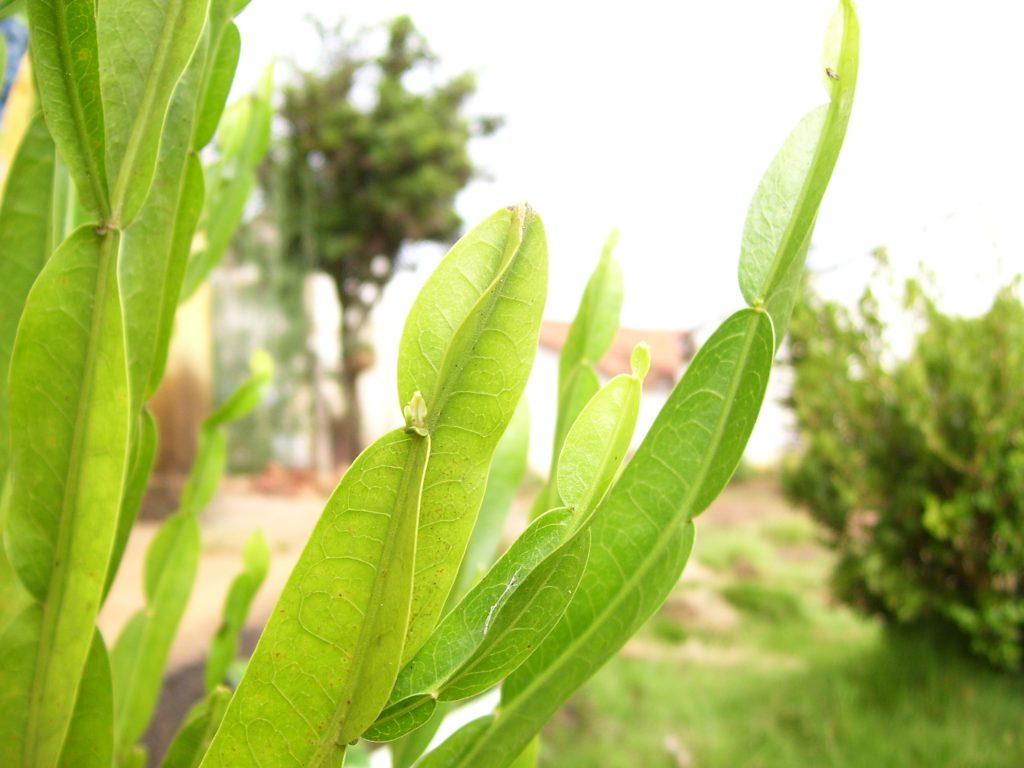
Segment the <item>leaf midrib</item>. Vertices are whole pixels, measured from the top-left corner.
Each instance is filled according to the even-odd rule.
[[[517,629],[519,619],[534,606],[543,592],[559,574],[558,568],[552,568],[521,606],[511,613],[511,619],[500,632],[484,636],[477,648],[467,661],[452,674],[448,681],[443,684],[439,693],[443,693],[447,687],[470,674],[493,654],[494,648],[501,648],[501,642]],[[562,556],[575,542],[575,535],[538,564],[522,582],[522,588],[538,568],[542,567],[547,559]],[[553,629],[560,617],[561,613],[539,637],[534,637],[533,642],[539,645]],[[507,611],[502,610],[494,620],[504,616]],[[589,530],[585,529],[577,535],[587,536]],[[459,696],[460,700],[475,694],[469,694]],[[582,579],[582,568],[579,573]]]
[[[437,380],[439,387],[434,393],[433,402],[429,403],[428,424],[431,434],[435,431],[456,383],[460,379],[463,368],[457,369],[460,375],[452,376],[450,371],[454,366],[451,356],[453,352],[452,345],[467,321],[476,317],[470,339],[461,349],[457,350],[460,354],[475,350],[494,313],[496,306],[502,297],[500,292],[512,273],[514,264],[520,254],[527,227],[524,210],[516,208],[509,223],[505,249],[502,254],[503,263],[498,273],[471,308],[451,339],[438,370]]]
[[[844,80],[840,80],[835,92],[831,97],[809,170],[805,178],[792,216],[762,284],[761,296],[762,300],[778,288],[779,273],[792,262],[792,258],[799,250],[810,231],[816,216],[807,217],[808,195],[822,169],[821,164],[826,148],[834,143],[832,133],[840,126],[845,130],[842,112],[844,112],[847,124],[851,105],[847,96],[856,85],[856,73]],[[840,61],[846,63],[850,38],[855,32],[850,28],[851,18],[844,4],[844,20],[843,43],[839,57]],[[809,224],[803,236],[797,240],[793,237],[799,222],[809,219]]]
[[[137,117],[132,123],[122,159],[118,166],[118,173],[113,196],[113,216],[119,225],[126,199],[128,184],[135,173],[133,167],[140,150],[145,127],[153,110],[157,87],[163,76],[177,24],[184,0],[172,0],[172,6],[166,14],[162,32],[137,112]]]
[[[43,607],[43,617],[26,727],[26,736],[22,762],[25,768],[34,768],[38,762],[36,755],[39,746],[38,721],[42,705],[41,697],[45,690],[53,657],[51,645],[57,622],[63,611],[67,582],[66,573],[70,564],[69,550],[74,526],[73,515],[78,497],[78,483],[81,470],[81,455],[91,401],[99,339],[106,313],[106,304],[109,282],[111,246],[118,237],[112,233],[102,235],[88,345],[86,349],[84,371],[76,413],[72,443],[64,486],[56,550],[57,558],[50,576],[50,585]]]
[[[65,74],[63,81],[73,115],[76,132],[84,158],[88,167],[87,176],[102,220],[106,221],[110,216],[110,209],[104,184],[99,183],[103,169],[99,168],[93,154],[89,149],[92,143],[85,129],[86,121],[85,112],[78,90],[69,83],[66,73],[76,73],[72,60],[69,31],[65,14],[55,4],[50,6],[55,20],[59,35],[58,53]],[[97,35],[94,39],[98,48],[98,33],[94,26],[93,30]]]
[[[329,765],[328,761],[332,756],[337,757],[336,750],[345,751],[345,745],[337,743],[340,732],[350,711],[355,692],[354,687],[360,680],[364,666],[367,649],[376,629],[381,611],[381,596],[387,579],[380,577],[379,567],[391,568],[392,556],[398,544],[398,537],[404,524],[401,517],[411,513],[407,506],[412,502],[416,508],[411,512],[418,518],[412,526],[414,537],[410,563],[415,563],[415,533],[418,528],[419,504],[424,472],[430,454],[430,438],[408,433],[410,444],[400,487],[394,506],[378,568],[371,591],[365,616],[360,628],[357,643],[334,711],[324,737],[306,765],[311,768]],[[400,633],[405,637],[406,631],[404,626]]]
[[[556,663],[551,663],[524,688],[508,705],[500,704],[495,713],[495,718],[487,731],[494,731],[501,722],[505,713],[515,710],[521,701],[526,699],[561,668],[561,660],[571,655],[602,627],[607,616],[616,612],[620,604],[633,594],[635,587],[645,579],[647,573],[659,559],[670,543],[675,529],[684,522],[688,511],[692,506],[710,469],[712,461],[704,461],[701,466],[683,502],[662,535],[651,549],[649,554],[612,600],[598,613],[585,630],[568,644],[556,658]],[[710,457],[714,456],[724,436],[733,405],[723,409],[714,431],[705,456]],[[745,361],[756,336],[757,327],[760,322],[759,311],[752,310],[751,323],[746,335],[739,360]],[[478,738],[471,749],[464,754],[456,766],[471,766],[470,758],[475,756],[484,739]],[[733,403],[743,376],[735,375],[727,392],[726,402]],[[745,365],[737,365],[737,370],[745,370]]]

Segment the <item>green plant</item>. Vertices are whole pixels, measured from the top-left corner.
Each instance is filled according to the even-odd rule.
[[[29,125],[12,164],[0,209],[0,382],[0,518],[5,546],[0,557],[0,684],[2,704],[0,763],[21,766],[138,764],[133,741],[148,720],[173,630],[183,606],[184,577],[194,566],[195,517],[216,484],[218,467],[205,450],[223,440],[212,420],[203,431],[204,449],[181,511],[165,525],[152,548],[146,582],[147,612],[135,617],[110,655],[94,624],[141,504],[155,454],[157,430],[145,403],[162,379],[175,312],[195,239],[204,199],[213,207],[226,193],[213,186],[206,195],[199,153],[214,136],[234,74],[239,38],[232,18],[246,3],[238,0],[185,0],[169,3],[28,0],[26,6],[40,111]],[[224,133],[218,134],[220,163],[232,155]]]
[[[456,196],[478,172],[467,150],[472,137],[492,134],[501,122],[493,117],[471,118],[466,107],[477,87],[469,71],[440,81],[431,70],[437,58],[408,16],[390,20],[382,50],[369,53],[366,38],[343,27],[318,27],[325,56],[319,70],[301,72],[285,87],[281,115],[285,130],[272,155],[274,166],[266,177],[268,199],[274,206],[284,258],[304,270],[322,270],[333,278],[343,311],[340,382],[344,412],[335,433],[335,460],[350,462],[363,447],[357,382],[374,355],[365,329],[372,311],[400,264],[400,252],[410,243],[429,241],[451,243],[463,226],[454,206]],[[360,96],[373,93],[369,104]]]
[[[1015,286],[1001,291],[985,315],[967,318],[944,314],[917,281],[908,282],[907,307],[920,331],[908,356],[891,360],[877,301],[868,290],[855,312],[813,296],[796,317],[791,354],[795,373],[792,401],[803,448],[786,469],[785,490],[829,528],[840,557],[834,579],[842,598],[899,623],[941,623],[968,638],[974,650],[998,665],[1018,669],[1024,659],[1024,405],[1024,309]]]
[[[380,438],[357,458],[332,495],[283,592],[234,694],[215,686],[190,714],[164,765],[342,765],[350,744],[360,738],[395,739],[429,720],[440,702],[462,700],[502,683],[498,711],[472,722],[422,759],[419,766],[527,766],[536,760],[538,732],[557,709],[653,615],[678,580],[693,545],[694,520],[724,488],[740,459],[764,396],[774,352],[785,327],[813,223],[846,131],[857,74],[858,25],[852,3],[843,0],[826,49],[828,103],[801,122],[771,166],[754,197],[740,258],[740,281],[749,305],[728,318],[700,350],[635,455],[623,468],[649,355],[643,345],[634,350],[631,373],[620,375],[586,399],[564,433],[553,482],[559,503],[537,516],[527,530],[446,614],[488,485],[499,482],[492,460],[517,408],[535,353],[547,285],[547,248],[542,220],[526,205],[499,210],[458,241],[424,287],[410,311],[399,350],[398,393],[405,424]],[[126,265],[121,228],[145,202],[144,176],[163,124],[153,113],[119,100],[106,123],[104,85],[126,76],[115,55],[129,41],[138,61],[152,56],[152,45],[119,34],[127,17],[141,23],[160,7],[132,2],[112,6],[77,0],[55,6],[36,0],[29,5],[38,60],[51,56],[39,77],[44,111],[87,210],[100,218],[74,232],[43,266],[22,313],[11,366],[11,466],[4,533],[7,552],[31,603],[0,635],[2,665],[0,755],[13,766],[138,764],[142,756],[125,738],[114,752],[114,703],[102,639],[94,629],[95,614],[107,581],[123,492],[133,482],[131,448],[145,432],[132,417],[151,377],[149,366],[139,375],[133,344],[142,323],[122,307],[118,280]],[[142,91],[149,104],[173,84],[173,62],[187,76],[189,38],[202,41],[198,26],[166,18],[156,73]],[[204,4],[183,0],[173,7],[190,19]],[[164,273],[151,274],[138,284],[153,291]],[[596,360],[587,340],[579,360]]]

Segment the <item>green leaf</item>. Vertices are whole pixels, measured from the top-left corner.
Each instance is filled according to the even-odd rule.
[[[363,738],[376,742],[394,741],[420,728],[429,721],[437,710],[438,704],[437,698],[430,694],[421,694],[403,700],[385,708],[371,727],[363,734]]]
[[[200,547],[200,533],[196,517],[186,512],[180,512],[165,521],[150,545],[145,564],[144,587],[146,606],[131,618],[114,645],[111,657],[115,696],[114,701],[116,742],[119,753],[124,753],[144,734],[155,709],[172,643],[192,590],[198,566]]]
[[[362,734],[382,710],[397,674],[409,614],[419,503],[431,440],[404,430],[395,430],[376,441],[356,459],[332,496],[280,598],[204,762],[208,767],[279,764],[315,766],[340,764],[346,744]]]
[[[484,497],[452,594],[457,599],[462,597],[478,577],[485,573],[494,560],[508,513],[526,473],[529,441],[530,415],[526,398],[521,398],[507,429],[496,447],[488,476]]]
[[[52,608],[44,612],[35,674],[29,689],[21,691],[28,718],[21,756],[8,764],[51,765],[57,760],[70,721],[73,691],[84,667],[107,575],[128,464],[130,412],[123,326],[116,271],[117,232],[100,233],[88,226],[78,229],[52,255],[29,293],[12,356],[10,380],[11,496],[5,531],[7,551],[15,571],[29,592]]]
[[[22,585],[8,559],[3,544],[3,532],[10,501],[10,483],[7,479],[0,483],[0,637],[4,634],[7,628],[32,602],[32,598]]]
[[[432,438],[432,454],[425,480],[416,555],[416,576],[406,653],[408,658],[421,646],[436,623],[454,582],[483,497],[492,455],[518,403],[535,356],[546,290],[547,268],[546,240],[540,218],[525,206],[501,210],[463,237],[455,246],[426,283],[409,314],[400,345],[398,371],[400,402],[407,404],[418,391],[426,402],[426,424]]]
[[[526,588],[530,575],[561,546],[567,537],[572,520],[572,513],[566,509],[555,509],[538,518],[494,565],[480,581],[439,624],[422,647],[401,670],[388,703],[394,704],[421,694],[430,694],[437,697],[451,678],[475,656],[488,638],[492,625],[498,623],[499,615],[518,593]]]
[[[0,720],[0,765],[33,768],[33,763],[21,760],[25,743],[25,733],[29,719],[28,694],[32,688],[36,665],[36,659],[42,631],[42,605],[30,601],[17,616],[7,624],[0,638],[0,712],[4,713]],[[50,757],[49,765],[56,765],[59,752],[53,752]]]
[[[451,765],[462,764],[466,754],[472,751],[476,743],[487,731],[494,721],[494,715],[488,715],[472,721],[461,728],[424,758],[421,762],[417,764],[417,768],[443,768]]]
[[[243,418],[258,406],[273,375],[273,363],[266,351],[256,350],[250,361],[251,376],[219,407],[204,422],[200,432],[196,458],[181,495],[181,508],[197,513],[205,509],[213,499],[227,464],[227,443],[225,434],[221,428],[224,424]]]
[[[692,518],[703,510],[724,487],[739,461],[763,400],[774,350],[772,326],[766,313],[747,309],[729,317],[701,349],[661,411],[645,440],[595,513],[591,523],[592,547],[583,578],[562,619],[528,660],[503,685],[501,702],[491,726],[458,759],[437,765],[482,768],[509,765],[567,698],[614,654],[658,607],[676,584],[693,544]]]
[[[240,54],[241,39],[238,27],[233,23],[227,23],[215,43],[214,55],[207,69],[200,109],[192,144],[193,149],[197,151],[206,146],[212,139],[222,116],[235,74]]]
[[[92,642],[81,682],[78,687],[73,716],[68,735],[63,748],[59,765],[63,768],[108,768],[112,765],[114,755],[112,687],[110,663],[105,644],[98,630],[94,630]]]
[[[540,741],[539,737],[535,737],[521,754],[511,763],[510,768],[536,768],[539,759],[540,745]]]
[[[764,306],[772,317],[776,331],[776,342],[781,343],[799,291],[806,255],[817,214],[840,152],[851,114],[858,71],[859,25],[852,1],[842,0],[830,35],[826,53],[825,78],[831,103],[812,110],[796,127],[770,165],[751,202],[743,235],[738,279],[744,296],[751,306]]]
[[[205,57],[205,44],[203,40],[175,90],[170,106],[151,189],[144,206],[124,234],[120,267],[126,314],[133,403],[136,409],[155,391],[162,377],[185,270],[203,199],[202,171],[197,156],[190,151]]]
[[[608,351],[618,329],[623,297],[623,285],[621,268],[612,256],[618,240],[618,231],[613,231],[608,237],[597,266],[588,281],[560,357],[556,421],[548,481],[535,500],[531,513],[531,520],[546,510],[563,504],[558,493],[558,461],[567,434],[586,404],[599,390],[600,384],[595,365]]]
[[[41,115],[36,115],[29,124],[13,159],[7,178],[0,213],[0,307],[0,425],[0,483],[6,475],[9,451],[8,402],[7,382],[11,355],[18,323],[30,288],[54,248],[54,243],[50,240],[55,164],[54,145]]]
[[[247,541],[244,551],[244,570],[236,576],[231,585],[224,606],[222,623],[213,639],[209,653],[205,673],[206,691],[212,691],[226,679],[228,668],[237,655],[240,635],[243,629],[254,598],[266,576],[269,566],[270,550],[261,532],[257,531]]]
[[[650,353],[647,345],[638,345],[633,354],[633,374],[619,375],[592,397],[576,419],[565,440],[558,462],[557,479],[559,496],[563,503],[573,510],[577,527],[583,523],[597,506],[614,479],[630,446],[639,411],[643,382],[650,365]]]
[[[618,241],[618,231],[613,231],[606,240],[600,259],[586,286],[560,358],[559,375],[560,392],[581,362],[593,365],[599,362],[611,346],[618,328],[624,292],[621,269],[613,254]]]
[[[146,768],[149,760],[148,750],[143,745],[135,745],[130,748],[120,757],[119,768]]]
[[[578,416],[590,400],[601,388],[599,377],[593,366],[587,363],[580,363],[573,371],[560,395],[557,408],[555,433],[549,478],[538,494],[531,509],[530,520],[535,519],[544,512],[561,504],[557,489],[557,474],[558,460],[568,432]]]
[[[273,359],[265,350],[257,349],[252,354],[249,361],[250,377],[220,406],[205,420],[204,425],[208,428],[214,428],[229,422],[240,420],[251,413],[261,402],[274,374],[274,366]]]
[[[175,736],[162,763],[162,768],[197,768],[202,760],[220,724],[231,697],[231,692],[222,686],[208,693],[204,699],[191,709],[179,731]]]
[[[23,4],[23,0],[0,0],[0,18],[6,18],[18,12]]]
[[[207,14],[210,0],[119,0],[115,2],[99,2],[97,7],[100,77],[106,140],[106,171],[112,185],[111,202],[115,221],[126,228],[142,207],[150,188],[156,167],[161,136],[173,92],[195,51]]]
[[[584,529],[540,564],[507,599],[504,605],[498,606],[495,614],[487,616],[482,641],[471,659],[461,666],[440,691],[441,700],[460,700],[479,694],[498,683],[521,664],[543,640],[555,625],[578,588],[590,549],[590,531]]]
[[[220,126],[217,144],[220,151],[220,159],[210,166],[207,173],[207,202],[203,218],[204,246],[189,260],[181,296],[182,301],[191,296],[222,258],[243,216],[246,203],[256,179],[255,173],[268,149],[273,110],[271,101],[272,69],[268,70],[256,93],[237,103],[230,105],[224,112]]]
[[[452,707],[451,703],[445,702],[437,705],[426,722],[400,739],[389,744],[389,749],[393,768],[411,768],[426,750],[443,723],[445,717]]]
[[[180,504],[182,509],[197,513],[205,509],[213,499],[225,470],[227,463],[227,441],[224,431],[204,425],[199,433],[196,457],[190,474],[182,490]]]
[[[146,407],[139,413],[132,454],[123,497],[104,590],[104,600],[109,591],[115,578],[131,532],[138,515],[156,457],[158,441],[157,427],[153,415]]]
[[[97,39],[95,0],[29,0],[27,4],[32,62],[41,101],[49,131],[70,171],[84,206],[105,221],[110,217],[110,207],[106,171],[104,118],[100,89],[99,54]]]

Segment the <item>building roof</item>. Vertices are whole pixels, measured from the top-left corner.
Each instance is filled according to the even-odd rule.
[[[651,349],[651,369],[645,381],[645,389],[670,388],[674,386],[684,367],[692,358],[696,350],[696,344],[692,333],[688,331],[620,328],[617,333],[609,350],[596,366],[600,373],[608,377],[629,372],[631,352],[637,343],[646,342]],[[565,322],[543,321],[540,332],[540,347],[558,354],[564,346],[568,336],[570,324]]]

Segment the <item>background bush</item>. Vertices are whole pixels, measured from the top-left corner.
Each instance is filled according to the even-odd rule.
[[[796,312],[791,329],[791,358],[794,370],[792,405],[800,435],[800,452],[787,464],[783,483],[789,497],[808,506],[815,517],[831,530],[839,558],[834,583],[843,600],[900,623],[929,623],[949,627],[968,638],[972,649],[999,666],[1020,669],[1024,652],[1024,340],[1024,310],[1016,283],[1001,291],[985,315],[969,318],[945,315],[917,280],[907,283],[903,308],[916,322],[917,334],[908,355],[893,356],[886,341],[876,296],[866,291],[854,312],[810,294]]]

